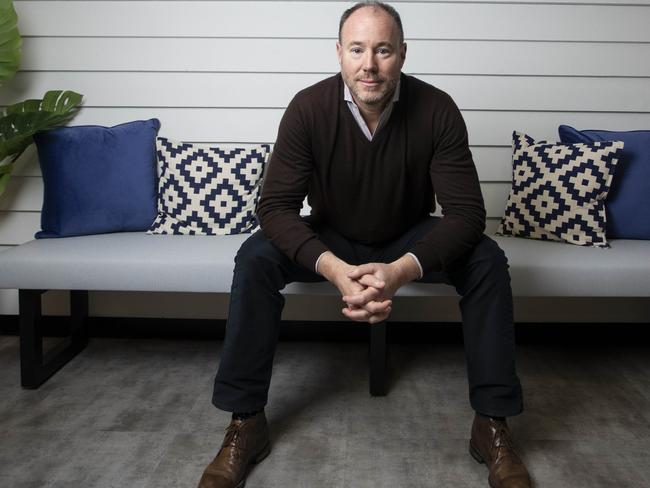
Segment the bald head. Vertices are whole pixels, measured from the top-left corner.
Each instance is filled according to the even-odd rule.
[[[364,1],[356,4],[345,11],[341,17],[339,25],[339,33],[338,31],[339,42],[342,42],[344,26],[349,18],[356,12],[361,9],[372,9],[375,13],[388,15],[392,20],[399,36],[399,42],[401,45],[404,41],[403,27],[399,13],[391,6],[385,3],[378,1]]]

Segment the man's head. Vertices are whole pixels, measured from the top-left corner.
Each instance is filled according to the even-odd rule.
[[[369,1],[358,3],[343,13],[339,28],[339,40],[337,44],[337,52],[343,78],[358,105],[369,107],[376,106],[384,106],[392,95],[397,84],[406,54],[406,45],[403,40],[403,31],[399,14],[390,6],[381,2]]]

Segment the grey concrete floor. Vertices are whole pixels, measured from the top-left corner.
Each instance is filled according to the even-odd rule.
[[[92,339],[89,347],[37,391],[20,389],[17,337],[0,337],[0,487],[195,487],[203,469],[216,453],[230,415],[216,410],[210,402],[213,377],[221,348],[220,342],[141,339]],[[247,488],[296,487],[486,487],[487,468],[476,463],[466,451],[473,412],[468,406],[463,347],[459,345],[391,345],[391,386],[387,397],[369,397],[367,390],[367,347],[362,343],[284,342],[279,345],[268,409],[273,449],[271,455],[251,472]],[[526,413],[509,420],[518,448],[538,487],[650,487],[650,354],[647,346],[558,346],[530,345],[518,346],[518,366],[525,394]]]

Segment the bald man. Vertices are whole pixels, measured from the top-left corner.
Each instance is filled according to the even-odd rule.
[[[401,72],[407,51],[400,16],[391,6],[380,2],[362,2],[345,11],[341,19],[336,47],[341,72],[297,93],[283,116],[257,211],[261,232],[254,233],[242,246],[236,257],[226,334],[213,394],[213,405],[233,414],[220,450],[203,474],[199,488],[243,488],[249,469],[270,454],[270,443],[265,411],[284,298],[279,291],[293,281],[314,282],[328,280],[339,290],[345,305],[341,313],[351,320],[374,324],[390,317],[394,292],[410,281],[452,284],[460,294],[471,406],[476,412],[471,431],[470,454],[489,468],[488,482],[492,488],[519,488],[531,486],[528,472],[514,450],[505,417],[519,414],[523,410],[521,386],[515,370],[512,301],[507,259],[496,243],[485,234],[485,208],[463,118],[454,102],[445,92]],[[299,215],[306,195],[313,211],[307,218]],[[443,217],[431,217],[436,197],[442,208]]]

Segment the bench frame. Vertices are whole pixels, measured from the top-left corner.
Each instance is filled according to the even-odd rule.
[[[36,389],[44,383],[60,369],[85,348],[89,340],[88,325],[87,321],[89,312],[88,291],[70,290],[70,316],[69,320],[70,334],[45,355],[43,351],[42,308],[42,295],[49,290],[20,289],[19,295],[21,387],[28,389]],[[372,396],[386,396],[387,331],[387,321],[370,325],[369,358],[369,391]]]
[[[70,291],[70,335],[45,354],[43,349],[42,310],[42,296],[47,290],[19,289],[19,295],[21,387],[28,389],[35,389],[44,383],[81,351],[85,348],[88,342],[88,291]]]

